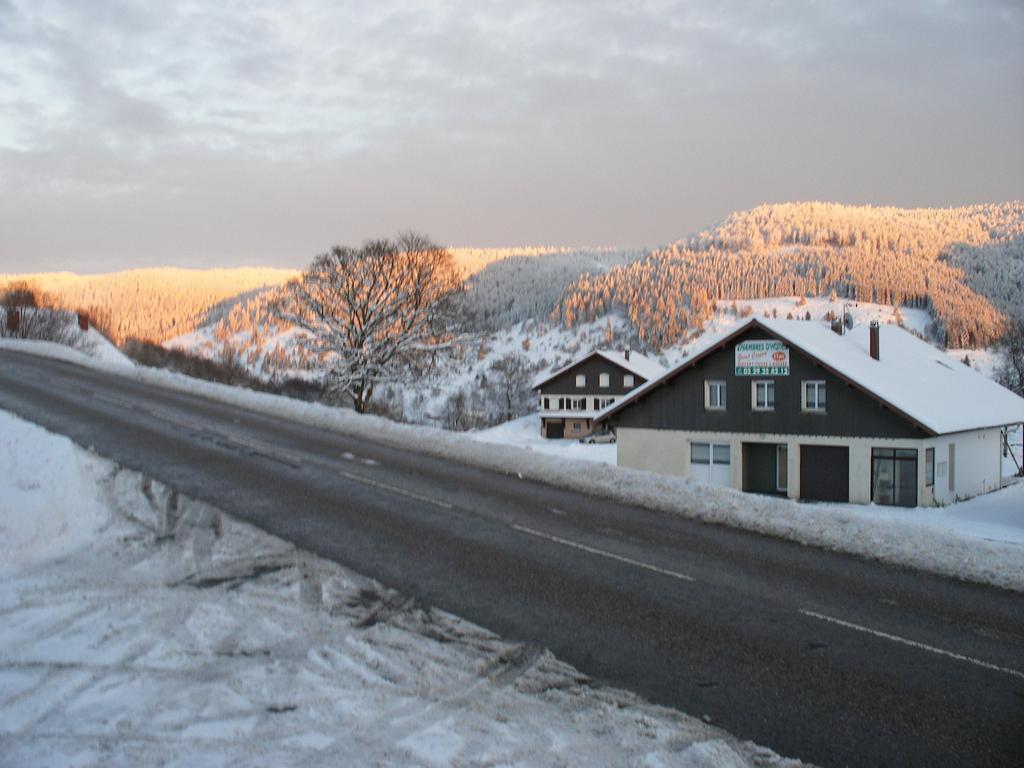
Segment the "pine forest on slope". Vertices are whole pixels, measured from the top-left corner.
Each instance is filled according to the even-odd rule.
[[[823,296],[834,292],[839,298],[928,309],[933,319],[932,336],[949,347],[985,347],[1001,336],[1006,321],[1002,311],[1019,312],[1024,298],[1024,202],[945,209],[906,209],[815,203],[767,205],[731,215],[717,226],[600,275],[585,275],[564,294],[555,315],[569,327],[596,319],[618,308],[624,311],[643,343],[658,351],[683,340],[711,316],[714,302],[791,295]]]
[[[542,247],[451,249],[467,281],[466,299],[477,332],[492,333],[519,323],[557,320],[569,328],[619,312],[627,319],[640,346],[657,352],[692,337],[708,321],[714,303],[792,295],[825,296],[926,309],[932,317],[931,336],[950,347],[986,347],[1003,332],[1004,313],[1019,314],[1024,306],[1024,202],[947,209],[905,209],[814,203],[768,205],[733,214],[715,227],[655,251]],[[195,270],[160,268],[81,276],[68,273],[0,275],[0,283],[28,278],[58,307],[89,312],[98,326],[118,344],[131,337],[162,342],[206,327],[216,339],[268,354],[262,342],[288,331],[268,313],[268,305],[281,285],[298,274],[297,270],[262,268]]]
[[[297,270],[243,267],[230,269],[209,269],[151,268],[90,275],[79,275],[71,273],[0,274],[0,286],[25,280],[40,291],[44,304],[73,311],[86,311],[96,326],[119,346],[128,338],[159,342],[193,330],[218,318],[217,307],[223,303],[234,304],[239,296],[271,286],[279,285],[298,275]]]

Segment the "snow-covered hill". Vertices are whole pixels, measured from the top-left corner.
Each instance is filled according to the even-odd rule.
[[[377,411],[397,420],[461,428],[484,428],[505,420],[498,403],[494,365],[510,355],[521,356],[529,373],[522,379],[526,389],[537,375],[558,369],[595,347],[618,349],[628,347],[648,353],[625,316],[615,313],[570,329],[548,318],[517,321],[500,329],[481,333],[475,340],[462,343],[411,382],[384,386],[378,393]],[[931,319],[925,310],[866,303],[854,303],[824,298],[783,297],[732,302],[719,306],[702,331],[694,330],[679,343],[664,349],[655,358],[666,367],[679,363],[706,334],[724,335],[749,316],[811,318],[810,322],[824,322],[825,316],[850,314],[857,325],[870,322],[897,323],[923,336]],[[269,326],[231,331],[221,322],[169,341],[166,346],[218,360],[228,349],[239,355],[253,374],[264,377],[285,376],[318,378],[316,362],[304,358],[300,349],[302,334],[294,329]],[[450,424],[450,403],[461,393],[468,419],[458,425]],[[528,394],[513,418],[536,408]],[[981,360],[985,357],[972,350],[968,353]]]

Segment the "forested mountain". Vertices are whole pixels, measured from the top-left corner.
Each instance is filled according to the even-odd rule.
[[[80,275],[68,272],[53,273],[0,274],[0,290],[6,284],[25,280],[44,294],[45,302],[64,309],[89,312],[95,324],[118,345],[129,337],[158,343],[213,323],[218,324],[221,338],[246,330],[257,336],[273,324],[265,309],[274,289],[300,274],[297,269],[245,268],[207,270],[166,268],[129,270],[104,274]],[[480,314],[492,323],[508,324],[514,314],[517,319],[549,315],[565,289],[584,271],[597,272],[625,261],[630,254],[607,249],[580,249],[541,246],[508,248],[456,248],[451,251],[462,274],[470,281],[483,274],[477,294]],[[528,296],[517,293],[513,302],[503,295],[505,286],[515,294],[515,283],[525,281],[532,285]]]
[[[294,269],[247,268],[202,270],[170,268],[142,269],[91,275],[79,275],[71,273],[0,274],[0,289],[7,283],[25,280],[44,294],[44,303],[67,310],[88,312],[99,329],[118,344],[132,337],[157,343],[190,331],[210,321],[210,312],[221,303],[257,289],[281,284],[297,274]]]
[[[539,247],[481,249],[459,248],[451,249],[455,262],[467,279],[464,301],[466,312],[477,332],[492,333],[526,321],[547,319],[555,310],[563,294],[584,273],[599,273],[642,256],[644,252],[604,248],[582,249]],[[225,304],[202,332],[220,355],[228,351],[259,371],[276,371],[309,368],[314,362],[300,345],[288,343],[288,329],[269,309],[278,297],[280,286],[273,286]]]
[[[710,318],[714,302],[788,295],[828,295],[834,292],[839,298],[924,308],[931,313],[935,338],[951,347],[985,347],[1001,335],[1005,320],[1002,312],[1021,306],[1024,295],[1024,262],[1021,258],[1021,239],[1024,234],[1024,202],[948,209],[906,209],[815,203],[767,205],[732,215],[717,226],[600,275],[585,275],[565,293],[554,315],[570,327],[620,309],[625,312],[642,340],[656,350],[675,344]]]

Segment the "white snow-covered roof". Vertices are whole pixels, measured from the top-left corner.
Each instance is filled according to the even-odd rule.
[[[1024,422],[1024,399],[968,366],[953,360],[936,348],[896,325],[880,325],[879,361],[870,357],[869,327],[861,324],[841,336],[821,322],[753,318],[732,332],[727,338],[738,335],[752,326],[759,326],[816,359],[842,377],[872,394],[931,432],[942,434]],[[683,363],[599,412],[595,419],[600,420],[672,377],[725,339],[718,335],[699,347]]]
[[[631,351],[627,360],[625,352],[599,349],[594,349],[552,373],[544,374],[535,380],[532,389],[536,389],[547,382],[568,371],[596,354],[609,361],[647,380],[658,378],[666,372],[664,368],[655,361],[637,352]]]

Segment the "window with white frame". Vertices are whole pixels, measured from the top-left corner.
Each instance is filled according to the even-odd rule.
[[[803,381],[803,409],[807,411],[824,412],[826,409],[826,381]]]
[[[599,376],[599,386],[603,388],[608,388],[610,385],[610,373],[600,373]]]
[[[609,397],[605,398],[598,398],[596,401],[597,405],[597,409],[601,409],[605,408],[609,406],[615,402],[615,398]]]
[[[544,410],[550,410],[550,398],[548,397],[544,397],[542,406]]]
[[[577,387],[582,387],[586,386],[586,378],[585,374],[577,374],[575,378],[575,383]]]
[[[705,380],[705,408],[708,410],[726,410],[726,385],[725,381],[719,380]]]
[[[577,411],[582,411],[586,410],[587,398],[574,398],[571,403],[572,405],[572,410]]]
[[[774,381],[770,380],[755,380],[752,384],[752,408],[756,411],[769,411],[774,410],[775,402]]]
[[[623,386],[629,388],[634,387],[634,376],[631,374],[625,374],[623,377]]]

